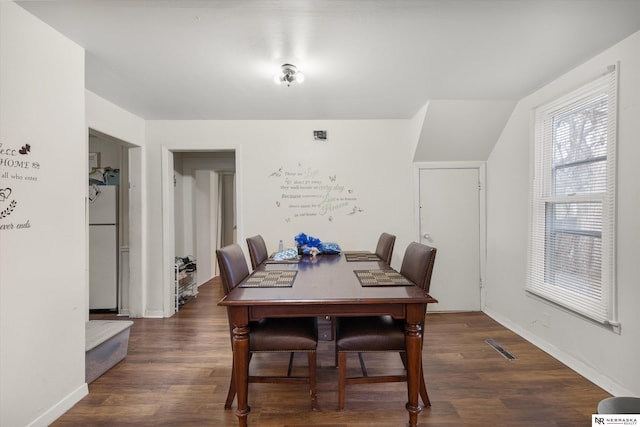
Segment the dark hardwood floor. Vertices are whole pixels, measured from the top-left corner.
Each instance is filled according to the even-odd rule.
[[[428,314],[425,330],[424,358],[427,386],[433,407],[424,409],[419,418],[420,426],[589,426],[598,401],[610,395],[482,313],[455,313],[451,314]],[[235,426],[238,422],[233,410],[223,409],[230,377],[231,353],[226,311],[215,303],[223,296],[218,278],[200,286],[199,296],[185,304],[177,315],[167,319],[135,319],[130,334],[129,349],[127,358],[89,385],[89,394],[54,423],[53,427],[82,426]],[[337,411],[337,371],[334,365],[333,342],[321,340],[318,352],[318,400],[321,410],[311,411],[306,385],[266,384],[249,384],[250,425],[290,427],[314,426],[335,427],[377,427],[406,426],[407,420],[405,383],[352,385],[347,387],[345,411]],[[402,365],[397,354],[365,354],[370,374],[380,369],[401,371]],[[254,355],[251,370],[279,370],[286,373],[287,354]],[[491,338],[515,356],[517,360],[508,360],[484,342]],[[294,369],[305,369],[306,357],[297,355]],[[349,360],[349,369],[360,369],[356,357]],[[99,314],[91,318],[108,318],[113,315]]]

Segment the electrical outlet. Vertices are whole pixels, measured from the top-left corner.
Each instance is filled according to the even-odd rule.
[[[548,313],[542,313],[542,325],[547,328],[551,327],[550,326],[550,314]]]

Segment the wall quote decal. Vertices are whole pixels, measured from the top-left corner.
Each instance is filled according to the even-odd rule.
[[[267,176],[278,184],[275,203],[276,208],[283,210],[285,222],[290,222],[294,219],[305,217],[323,217],[331,222],[341,215],[352,215],[364,212],[362,208],[357,206],[358,200],[352,189],[341,183],[337,174],[327,174],[314,167],[308,167],[299,162],[297,168],[287,169],[280,167]]]
[[[38,173],[40,169],[40,164],[31,160],[28,156],[31,154],[31,144],[22,145],[20,148],[8,147],[0,142],[0,231],[27,229],[32,227],[29,219],[24,220],[22,219],[15,221],[14,213],[19,211],[18,195],[21,193],[19,189],[24,189],[24,185],[38,181]],[[13,185],[8,184],[9,180],[15,181]]]

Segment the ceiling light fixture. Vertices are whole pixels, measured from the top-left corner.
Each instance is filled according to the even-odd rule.
[[[304,80],[304,75],[299,71],[295,65],[289,64],[284,64],[281,66],[281,70],[279,74],[275,75],[273,79],[275,84],[285,84],[289,86],[294,82],[302,83]]]

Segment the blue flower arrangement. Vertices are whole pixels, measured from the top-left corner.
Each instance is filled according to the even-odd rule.
[[[303,254],[309,255],[312,248],[316,248],[320,253],[329,254],[339,254],[341,251],[340,246],[336,243],[324,243],[319,239],[315,237],[308,235],[304,233],[300,233],[294,237],[300,252]]]

